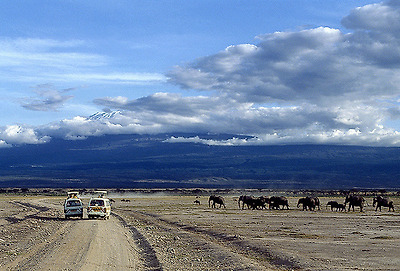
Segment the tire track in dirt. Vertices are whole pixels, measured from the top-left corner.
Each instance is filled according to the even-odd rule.
[[[269,261],[264,258],[260,258],[260,254],[249,253],[247,245],[245,249],[232,246],[225,241],[212,236],[204,232],[196,231],[185,225],[180,225],[161,218],[155,214],[138,211],[127,210],[120,208],[114,208],[114,210],[124,215],[124,217],[130,217],[137,221],[141,224],[146,225],[145,228],[153,228],[160,231],[154,234],[148,231],[149,234],[162,237],[166,233],[173,240],[178,240],[167,245],[168,250],[158,248],[157,253],[160,253],[163,260],[172,256],[168,251],[177,249],[176,245],[180,246],[184,245],[189,253],[183,253],[190,258],[192,262],[186,262],[188,270],[212,270],[241,270],[245,271],[256,270],[297,270],[291,265],[290,269],[283,265],[277,266],[272,265]],[[203,264],[197,269],[193,266],[199,266],[196,261],[202,262],[204,258],[212,267]],[[157,237],[152,239],[153,245],[157,247]],[[182,257],[181,253],[176,257]],[[175,268],[170,266],[169,269]],[[191,269],[189,267],[192,265]]]
[[[233,235],[228,235],[224,233],[217,232],[210,229],[205,229],[176,222],[161,218],[159,215],[140,211],[125,210],[125,212],[135,213],[154,219],[171,227],[191,233],[196,234],[202,238],[207,239],[214,243],[221,245],[234,252],[241,255],[246,258],[253,259],[261,259],[271,265],[279,269],[292,270],[300,270],[304,269],[298,262],[283,255],[278,255],[266,247],[262,247],[256,246],[250,242],[242,239],[240,237]]]
[[[34,205],[29,203],[17,201],[12,201],[11,204],[24,207],[30,209],[36,213],[24,216],[21,218],[20,218],[13,216],[9,216],[4,218],[6,221],[12,224],[18,223],[23,221],[27,219],[35,218],[39,218],[38,214],[42,212],[46,212],[46,211],[50,210],[50,208],[42,206]],[[20,215],[20,214],[21,213],[17,214]]]
[[[222,241],[223,244],[229,247],[234,247],[236,251],[240,252],[242,251],[241,255],[257,257],[261,256],[274,266],[291,270],[298,270],[303,269],[299,264],[287,258],[277,256],[271,252],[268,248],[264,247],[260,247],[254,246],[251,242],[241,239],[235,235],[227,235],[223,233],[219,233],[211,230],[207,230],[196,227],[186,225],[161,219],[160,220],[165,222],[171,225],[174,225],[180,228],[193,233],[205,235],[212,238],[216,240]]]
[[[159,260],[158,259],[155,251],[149,242],[144,235],[143,235],[134,227],[130,225],[119,215],[113,212],[112,215],[116,217],[124,227],[129,228],[132,234],[132,236],[134,240],[140,251],[140,255],[142,259],[147,270],[162,271],[162,266]]]
[[[41,212],[44,212],[50,210],[50,208],[43,206],[35,205],[31,203],[18,201],[16,201],[12,203],[18,204],[29,208],[35,209]]]

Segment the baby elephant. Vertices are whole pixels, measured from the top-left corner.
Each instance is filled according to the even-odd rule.
[[[337,211],[345,211],[345,205],[343,204],[338,204],[337,207]]]

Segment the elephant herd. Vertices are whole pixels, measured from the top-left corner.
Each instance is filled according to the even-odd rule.
[[[239,208],[245,209],[245,205],[249,209],[267,209],[267,204],[269,209],[289,209],[288,199],[283,196],[275,196],[267,197],[263,196],[257,197],[242,195],[239,197],[238,204]],[[366,202],[363,196],[357,195],[347,195],[343,204],[339,203],[336,201],[330,201],[326,204],[326,208],[330,207],[332,211],[345,211],[347,205],[348,203],[348,211],[353,210],[354,212],[354,207],[359,207],[361,212]],[[315,211],[316,209],[320,210],[320,201],[318,197],[312,197],[309,196],[298,199],[297,209],[301,206],[303,210]],[[394,206],[393,201],[390,200],[381,196],[376,196],[373,200],[373,207],[376,207],[375,211],[380,210],[381,212],[381,207],[388,207],[390,211],[394,211]],[[226,208],[223,197],[213,195],[209,197],[209,207],[216,208],[216,204],[218,204],[220,209],[222,207]]]
[[[274,196],[270,197],[266,197],[262,196],[256,198],[251,196],[242,195],[241,197],[240,195],[238,202],[239,208],[240,208],[244,209],[245,205],[246,205],[248,209],[253,208],[251,209],[268,208],[266,207],[267,203],[269,205],[269,209],[280,209],[282,206],[282,209],[289,209],[289,206],[287,198],[282,196],[278,197]],[[240,205],[242,201],[242,208]]]

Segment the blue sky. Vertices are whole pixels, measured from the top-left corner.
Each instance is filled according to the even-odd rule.
[[[398,111],[399,88],[397,76],[399,72],[400,12],[397,2],[284,0],[252,1],[217,0],[189,1],[118,1],[0,1],[0,115],[0,146],[46,143],[53,138],[80,139],[93,135],[128,133],[188,132],[197,133],[227,133],[253,135],[255,139],[242,141],[234,139],[224,142],[211,142],[195,138],[171,138],[171,142],[188,141],[210,144],[271,144],[308,143],[400,146]],[[118,112],[110,117],[88,119],[96,112]]]

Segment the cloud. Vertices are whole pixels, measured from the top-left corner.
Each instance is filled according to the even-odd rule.
[[[6,144],[8,143],[3,140],[0,140],[0,148],[12,147],[10,146],[12,145]]]
[[[345,35],[338,30],[324,27],[294,32],[280,32],[258,36],[261,41],[258,45],[243,45],[231,46],[218,54],[202,58],[185,66],[176,67],[168,74],[170,82],[174,83],[184,88],[215,91],[244,102],[264,103],[269,102],[308,102],[318,104],[340,103],[348,99],[367,100],[385,97],[392,97],[400,94],[398,86],[400,73],[398,69],[388,69],[370,63],[366,56],[354,53],[359,46],[360,41],[359,34],[351,34]],[[386,57],[395,56],[398,50],[396,41],[391,47],[394,51]]]
[[[343,18],[342,23],[347,27],[356,31],[348,36],[347,39],[349,53],[355,56],[364,63],[381,67],[387,69],[380,76],[392,73],[394,74],[387,79],[397,76],[397,72],[400,62],[400,7],[397,1],[390,1],[390,2],[368,5],[355,9],[347,17]],[[399,82],[395,80],[396,84]],[[392,88],[387,91],[391,91]]]
[[[108,83],[131,84],[141,84],[145,83],[146,84],[156,82],[162,82],[166,80],[165,76],[161,74],[155,73],[91,73],[77,74],[71,73],[69,74],[64,74],[62,80],[63,81],[74,81],[93,82]],[[57,75],[53,76],[57,78]],[[49,75],[50,77],[54,75]]]
[[[122,111],[112,111],[105,114],[96,114],[96,118],[78,117],[63,120],[50,126],[39,129],[36,133],[71,140],[85,139],[89,136],[98,136],[106,134],[150,134],[183,132],[203,134],[208,133],[224,133],[250,135],[244,138],[233,137],[227,140],[212,140],[199,137],[179,138],[172,138],[165,142],[191,142],[212,145],[239,145],[294,144],[303,143],[369,145],[379,146],[400,145],[400,134],[393,129],[385,128],[381,125],[381,119],[385,117],[380,111],[373,107],[368,107],[362,104],[344,108],[322,108],[315,106],[311,107],[307,104],[287,107],[255,107],[251,104],[242,104],[235,101],[228,101],[219,97],[184,97],[174,94],[160,93],[146,99],[129,100],[123,97],[104,99],[102,104]],[[174,111],[174,106],[182,106]]]
[[[168,113],[172,114],[188,116],[195,116],[200,115],[204,112],[208,112],[211,110],[218,110],[228,102],[226,99],[222,99],[218,97],[199,96],[191,97],[183,97],[179,94],[169,93],[155,93],[155,94],[145,97],[129,101],[127,98],[119,96],[114,98],[110,97],[95,99],[94,102],[99,105],[106,106],[115,109],[120,109],[127,110],[138,113],[143,112],[158,114],[164,114]],[[242,104],[235,103],[234,105],[230,103],[230,106],[239,106]]]
[[[18,125],[11,125],[6,127],[1,130],[0,128],[0,143],[2,146],[7,145],[34,144],[42,144],[48,142],[51,138],[48,136],[39,136],[35,129]]]
[[[222,146],[228,146],[249,145],[258,145],[258,144],[262,145],[262,141],[260,139],[256,138],[249,138],[251,139],[243,138],[238,138],[234,137],[230,139],[224,140],[203,139],[198,136],[192,137],[175,137],[173,136],[163,141],[169,143],[192,143],[203,144],[213,146],[211,145],[217,146],[215,145]]]
[[[380,137],[384,134],[394,134],[392,143],[396,141],[398,136],[393,130],[382,128],[381,121],[387,117],[388,112],[383,111],[376,107],[353,102],[342,103],[341,106],[321,107],[307,103],[296,106],[277,106],[269,107],[257,106],[251,103],[240,103],[235,100],[224,97],[209,97],[205,96],[185,97],[176,94],[158,93],[147,97],[131,101],[124,97],[96,99],[97,104],[116,110],[120,110],[120,119],[107,119],[107,121],[121,124],[121,129],[128,129],[128,125],[133,123],[147,133],[166,132],[225,133],[253,135],[261,139],[257,141],[246,141],[246,143],[268,144],[272,142],[295,142],[297,137],[298,142],[319,142],[357,144],[357,139],[362,139],[360,133],[369,135],[372,141],[367,144],[375,144],[375,135]],[[353,134],[356,130],[359,137],[353,136],[347,141],[342,138]],[[369,140],[363,140],[364,145]]]
[[[79,52],[85,44],[85,42],[73,40],[67,41],[62,41],[47,39],[24,39],[20,38],[14,39],[4,39],[0,39],[0,67],[4,67],[13,68],[20,71],[26,71],[31,68],[35,67],[39,71],[44,68],[63,69],[71,69],[79,67],[91,67],[102,66],[107,63],[107,58],[103,56],[95,54],[91,54]]]
[[[376,31],[384,33],[390,32],[393,33],[400,34],[400,27],[399,23],[400,19],[400,15],[399,2],[395,0],[392,1],[381,3],[366,5],[362,7],[359,7],[353,10],[350,15],[346,16],[342,21],[342,24],[348,28],[358,30]]]
[[[400,134],[396,129],[386,126],[387,120],[393,120],[399,117],[400,77],[400,20],[397,21],[400,7],[395,0],[354,9],[341,23],[349,29],[348,33],[327,27],[320,27],[300,31],[268,33],[257,37],[258,44],[246,44],[232,45],[213,55],[199,58],[185,65],[177,66],[167,73],[168,81],[182,88],[198,91],[199,95],[185,96],[181,94],[160,92],[134,100],[123,96],[97,98],[93,102],[108,112],[119,111],[114,114],[98,114],[96,118],[80,116],[55,123],[32,132],[36,135],[77,139],[106,134],[146,134],[187,132],[199,135],[191,137],[172,137],[165,142],[190,142],[213,145],[217,144],[226,145],[291,144],[305,143],[310,144],[335,144],[389,146],[400,146]],[[91,80],[108,82],[161,81],[166,77],[155,74],[115,73],[71,73],[64,73],[75,80]],[[64,102],[63,93],[40,93],[37,103],[28,103],[39,108],[46,108],[45,98],[54,97],[49,104],[60,105]],[[219,133],[244,135],[221,141],[200,137],[205,133]],[[9,144],[5,137],[0,139]]]
[[[74,40],[62,41],[51,39],[26,38],[17,38],[15,39],[5,38],[0,39],[0,43],[2,50],[7,51],[17,51],[36,52],[40,52],[47,51],[60,48],[73,48],[85,45],[85,42],[81,40]]]
[[[81,40],[68,40],[64,41],[49,39],[36,39],[22,38],[10,39],[0,38],[0,69],[1,73],[0,78],[5,81],[10,80],[24,82],[81,82],[118,84],[149,84],[166,80],[165,76],[157,73],[107,72],[111,61],[109,57],[103,55],[86,52],[90,44]]]
[[[296,142],[381,145],[399,145],[399,135],[397,131],[384,125],[385,121],[398,115],[397,101],[400,94],[400,6],[396,0],[384,3],[369,5],[355,9],[342,21],[343,25],[355,32],[344,33],[337,29],[323,27],[293,32],[278,32],[258,36],[259,44],[247,44],[233,45],[216,54],[200,58],[185,65],[177,66],[167,74],[170,82],[186,89],[193,89],[212,93],[221,99],[229,98],[229,104],[251,104],[246,110],[237,110],[237,114],[227,114],[225,121],[235,128],[238,133],[248,132],[264,142]],[[209,114],[211,119],[216,119],[216,114]]]
[[[68,89],[60,90],[54,89],[54,85],[46,84],[36,86],[35,92],[36,92],[39,98],[26,98],[22,105],[26,109],[36,111],[57,111],[61,107],[62,107],[65,102],[73,98],[73,96],[69,95],[65,95],[63,94],[70,91],[73,89]]]

